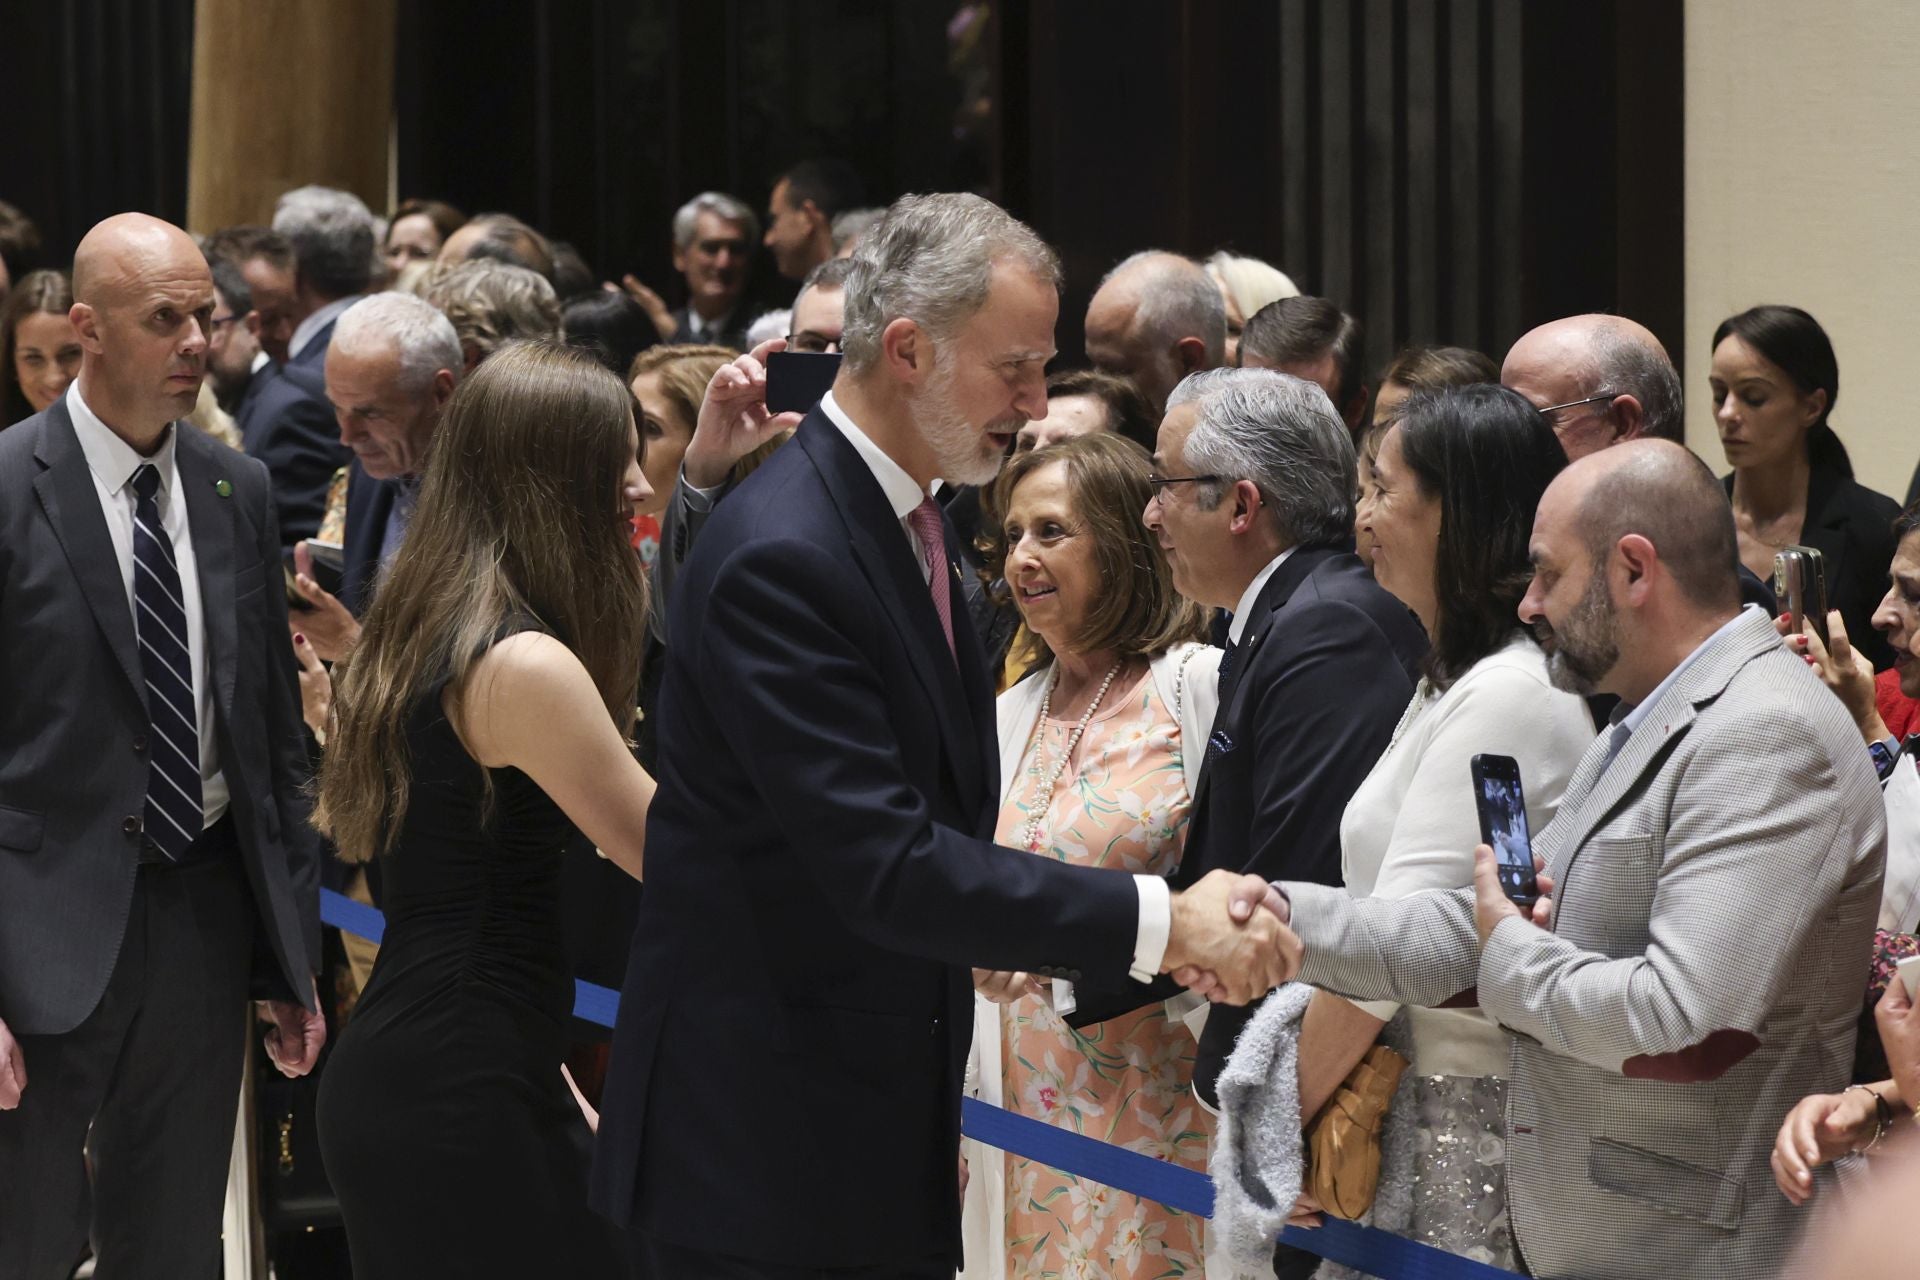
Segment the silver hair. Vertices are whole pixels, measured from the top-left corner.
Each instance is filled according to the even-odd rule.
[[[1193,402],[1199,415],[1185,443],[1185,465],[1192,474],[1219,476],[1219,482],[1198,486],[1206,509],[1216,508],[1233,481],[1248,479],[1257,486],[1288,546],[1319,544],[1352,536],[1357,464],[1351,434],[1322,388],[1314,383],[1268,369],[1224,368],[1188,374],[1169,397],[1168,409]]]
[[[327,298],[342,298],[366,291],[374,273],[380,241],[375,215],[357,196],[342,190],[310,185],[285,192],[277,201],[271,229],[287,238],[293,248],[297,269],[303,283]]]
[[[347,309],[337,320],[330,342],[330,350],[360,352],[383,348],[398,352],[402,384],[409,393],[423,392],[442,368],[451,372],[457,382],[464,368],[462,349],[454,326],[439,309],[413,294],[389,291],[370,295]]]
[[[830,232],[836,254],[846,250],[849,241],[857,241],[875,226],[885,214],[885,209],[873,207],[864,207],[845,210],[831,219]]]
[[[1620,324],[1603,320],[1593,328],[1588,367],[1584,371],[1590,393],[1632,394],[1640,403],[1645,416],[1645,434],[1684,444],[1683,394],[1679,376],[1669,356],[1657,343],[1649,344]]]
[[[1215,367],[1223,363],[1227,323],[1225,305],[1220,289],[1199,262],[1165,250],[1145,250],[1129,256],[1110,270],[1101,282],[1101,288],[1127,274],[1137,277],[1124,283],[1138,296],[1134,325],[1152,336],[1154,347],[1162,349],[1181,339],[1198,336],[1204,343],[1208,365]]]
[[[676,211],[672,223],[673,241],[676,249],[685,251],[696,238],[698,217],[701,212],[709,212],[729,222],[741,224],[750,248],[758,244],[760,239],[759,219],[751,207],[732,195],[717,191],[708,191],[695,196]]]
[[[891,205],[880,222],[862,237],[852,257],[845,288],[843,350],[847,367],[856,374],[872,367],[880,356],[880,338],[889,322],[911,318],[937,341],[947,338],[987,302],[994,265],[1013,260],[1057,290],[1062,280],[1058,257],[1033,230],[983,197],[960,192],[905,196]]]
[[[765,313],[753,321],[748,328],[745,340],[749,350],[773,338],[786,336],[791,326],[791,310],[783,309]]]

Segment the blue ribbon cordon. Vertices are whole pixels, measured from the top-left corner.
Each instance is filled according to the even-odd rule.
[[[1211,1179],[1202,1173],[1024,1116],[976,1099],[962,1099],[962,1133],[976,1141],[1198,1216],[1211,1216],[1215,1198]],[[1383,1231],[1325,1214],[1323,1228],[1308,1230],[1288,1226],[1280,1238],[1283,1243],[1366,1273],[1395,1280],[1514,1280],[1515,1273]],[[377,943],[385,932],[383,913],[332,890],[321,889],[321,920],[326,924]],[[617,991],[576,979],[574,1016],[597,1025],[613,1027],[618,1006]]]

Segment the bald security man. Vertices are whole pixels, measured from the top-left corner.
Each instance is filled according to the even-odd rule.
[[[141,214],[121,214],[94,226],[75,253],[71,318],[84,350],[79,378],[51,407],[0,434],[0,1017],[0,1275],[10,1280],[65,1280],[91,1235],[99,1280],[217,1275],[223,1199],[253,995],[269,1019],[269,1056],[289,1076],[310,1070],[326,1034],[315,1005],[318,849],[299,790],[302,744],[274,514],[265,469],[178,421],[193,407],[204,375],[214,288],[202,253],[179,228]]]
[[[1536,574],[1518,612],[1543,643],[1554,684],[1571,692],[1616,694],[1625,713],[1594,740],[1536,845],[1545,900],[1524,914],[1502,895],[1490,849],[1477,848],[1475,887],[1385,901],[1305,882],[1275,886],[1305,947],[1299,979],[1355,999],[1389,999],[1430,1007],[1469,999],[1511,1035],[1506,1147],[1510,1223],[1531,1274],[1547,1280],[1743,1280],[1780,1274],[1806,1215],[1774,1189],[1769,1162],[1781,1117],[1804,1096],[1845,1089],[1879,904],[1887,832],[1874,772],[1841,705],[1779,640],[1763,611],[1740,605],[1731,569],[1737,554],[1732,517],[1720,485],[1701,461],[1673,442],[1640,439],[1573,462],[1542,495],[1529,549]],[[1814,1175],[1817,1189],[1836,1187],[1831,1164]]]

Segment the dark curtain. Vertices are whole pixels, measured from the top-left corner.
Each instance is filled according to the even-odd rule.
[[[186,212],[194,0],[63,0],[55,4],[11,3],[0,7],[0,121],[0,197],[35,219],[46,242],[39,261],[24,266],[67,266],[75,243],[95,221],[116,212],[139,210],[183,224]],[[235,74],[266,74],[267,68],[235,68]]]

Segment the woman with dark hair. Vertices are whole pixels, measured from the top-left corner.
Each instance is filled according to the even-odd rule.
[[[1178,866],[1217,695],[1218,650],[1203,644],[1207,613],[1176,593],[1166,555],[1138,518],[1151,496],[1149,458],[1137,445],[1105,431],[1011,457],[995,483],[992,510],[1004,513],[990,537],[990,567],[1011,589],[1025,628],[1033,672],[997,700],[1002,788],[997,843],[1075,864],[1166,876]],[[1049,1122],[1204,1170],[1211,1126],[1190,1093],[1195,1038],[1162,1002],[1071,1031],[1064,1023],[1068,986],[1036,989],[1023,974],[976,974],[976,986],[1003,1008],[984,1007],[976,1018],[974,1075],[984,1098],[1024,1107]],[[1098,1259],[1102,1274],[1117,1277],[1201,1276],[1205,1249],[1205,1219],[1058,1172],[1041,1163],[976,1146],[970,1153],[968,1279],[995,1280],[1017,1265],[1022,1273],[1066,1273],[1076,1259]],[[1147,1256],[1124,1242],[1157,1239],[1163,1250]],[[1105,1197],[1106,1212],[1077,1212],[1092,1197]]]
[[[1478,385],[1411,397],[1386,432],[1372,467],[1372,493],[1358,517],[1375,542],[1374,576],[1419,618],[1431,640],[1422,681],[1382,757],[1345,807],[1341,825],[1343,871],[1350,894],[1391,898],[1472,884],[1474,849],[1481,841],[1469,762],[1477,753],[1508,755],[1519,761],[1531,831],[1544,829],[1594,731],[1583,700],[1552,687],[1545,653],[1516,615],[1532,574],[1528,552],[1536,505],[1566,459],[1553,431],[1522,396],[1498,386]],[[1410,1061],[1383,1130],[1383,1164],[1375,1225],[1508,1268],[1515,1262],[1505,1211],[1503,1102],[1509,1058],[1504,1033],[1475,1009],[1429,1009],[1352,1001],[1316,990],[1303,1023],[1299,1054],[1301,1115],[1317,1114],[1379,1037]]]
[[[1892,650],[1870,622],[1885,587],[1885,568],[1896,549],[1891,524],[1900,511],[1895,501],[1856,483],[1847,451],[1828,421],[1838,397],[1837,359],[1828,336],[1813,316],[1796,307],[1766,304],[1723,320],[1713,335],[1710,385],[1717,429],[1732,472],[1725,479],[1733,509],[1742,563],[1764,581],[1771,581],[1775,553],[1791,545],[1806,545],[1823,552],[1828,606],[1842,613],[1859,649],[1878,670],[1892,662]]]
[[[620,1274],[607,1232],[586,1208],[587,1128],[562,1070],[573,991],[558,899],[562,852],[579,832],[638,880],[653,782],[629,751],[647,610],[646,581],[628,541],[629,520],[647,493],[627,388],[585,354],[551,343],[511,343],[462,383],[444,410],[404,546],[389,568],[340,681],[319,781],[316,820],[348,861],[382,860],[387,928],[377,962],[323,1078],[317,1126],[327,1169],[342,1206],[355,1275],[371,1279],[432,1274],[497,1277]]]
[[[566,299],[561,305],[561,335],[566,344],[586,351],[617,376],[626,377],[636,357],[660,342],[659,334],[643,308],[624,292],[597,288]]]
[[[382,252],[389,273],[396,277],[411,263],[432,261],[450,236],[467,222],[466,216],[453,206],[442,201],[427,199],[407,199],[395,208],[390,216]]]
[[[44,269],[23,275],[0,305],[0,428],[50,407],[78,376],[81,359],[80,339],[67,317],[74,299],[65,273]]]

